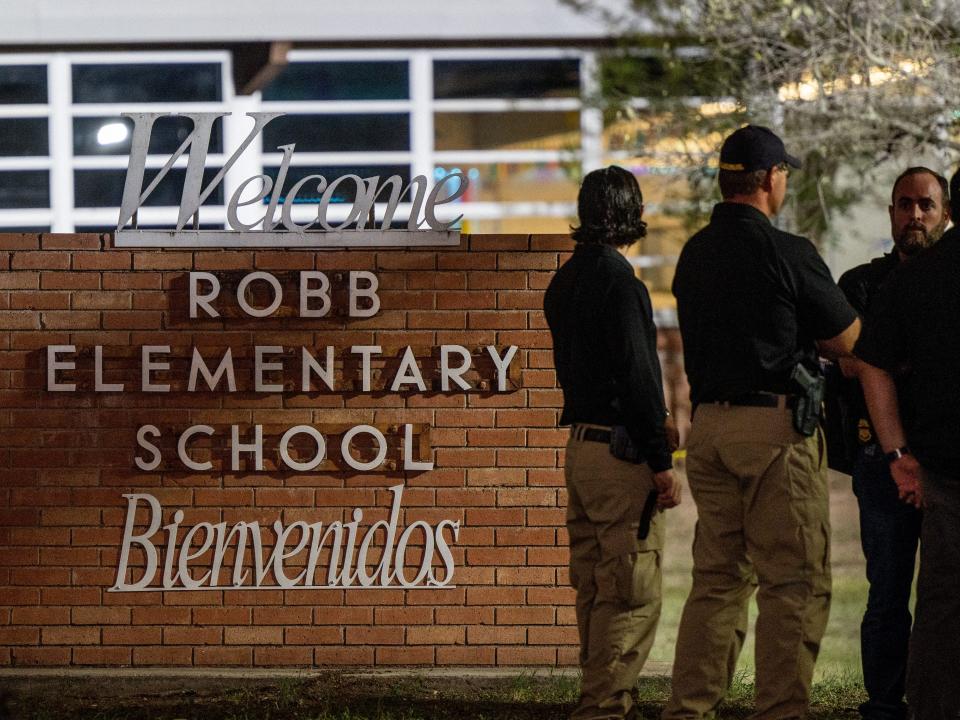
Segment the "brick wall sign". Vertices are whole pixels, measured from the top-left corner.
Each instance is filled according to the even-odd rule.
[[[567,572],[562,455],[567,432],[556,427],[560,403],[541,304],[543,289],[573,243],[565,236],[465,236],[435,248],[119,248],[110,235],[0,235],[0,665],[551,665],[576,663],[576,632]]]

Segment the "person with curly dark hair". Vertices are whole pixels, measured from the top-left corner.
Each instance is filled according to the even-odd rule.
[[[680,486],[672,471],[671,453],[676,446],[676,433],[667,419],[650,297],[623,252],[646,233],[641,190],[633,174],[615,165],[588,173],[578,195],[579,226],[571,231],[577,243],[573,256],[559,269],[546,291],[544,306],[553,341],[555,366],[565,402],[559,424],[572,426],[566,450],[565,475],[568,494],[567,524],[570,546],[570,582],[577,591],[576,610],[581,647],[581,700],[572,717],[577,720],[636,717],[631,692],[653,643],[661,606],[661,553],[665,528],[657,508],[672,507],[680,502]]]

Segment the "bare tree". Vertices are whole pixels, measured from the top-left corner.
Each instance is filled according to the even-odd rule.
[[[622,40],[604,61],[605,72],[622,80],[630,73],[622,67],[638,56],[638,48],[654,49],[668,63],[677,61],[679,47],[698,47],[712,67],[710,97],[728,99],[721,111],[703,112],[703,87],[696,89],[697,102],[671,92],[672,102],[660,101],[659,106],[685,134],[721,131],[746,121],[770,125],[787,137],[789,147],[803,156],[806,171],[798,175],[794,224],[797,230],[821,241],[830,235],[831,214],[846,207],[858,188],[839,189],[836,180],[841,169],[864,175],[891,157],[908,160],[919,154],[936,154],[944,171],[960,153],[960,2],[948,0],[631,0],[617,7],[608,0],[565,0],[585,12],[602,13]],[[622,106],[633,90],[624,82],[619,89],[606,82],[602,99],[612,108]],[[703,165],[702,142],[690,156],[691,166]]]

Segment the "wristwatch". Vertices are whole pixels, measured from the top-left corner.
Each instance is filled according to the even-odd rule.
[[[906,446],[902,446],[884,454],[884,458],[890,463],[891,463],[907,455],[912,455],[911,450]]]

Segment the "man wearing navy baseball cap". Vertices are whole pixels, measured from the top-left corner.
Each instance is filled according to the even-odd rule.
[[[798,169],[803,168],[800,160],[787,153],[783,141],[769,129],[761,126],[747,125],[728,136],[721,149],[719,165],[721,170],[740,172],[750,172],[769,169],[784,163]]]
[[[811,241],[774,228],[771,220],[783,206],[790,168],[801,168],[800,160],[787,153],[783,141],[767,128],[749,125],[730,134],[721,147],[718,178],[723,201],[715,206],[710,223],[687,242],[678,261],[673,285],[694,412],[687,450],[687,476],[699,515],[693,550],[694,577],[679,628],[671,698],[662,716],[668,720],[711,718],[729,689],[747,627],[748,601],[759,585],[756,632],[756,720],[798,719],[806,716],[815,661],[828,616],[831,590],[829,559],[829,512],[824,440],[818,424],[822,382],[817,355],[848,356],[859,333],[859,321]]]

